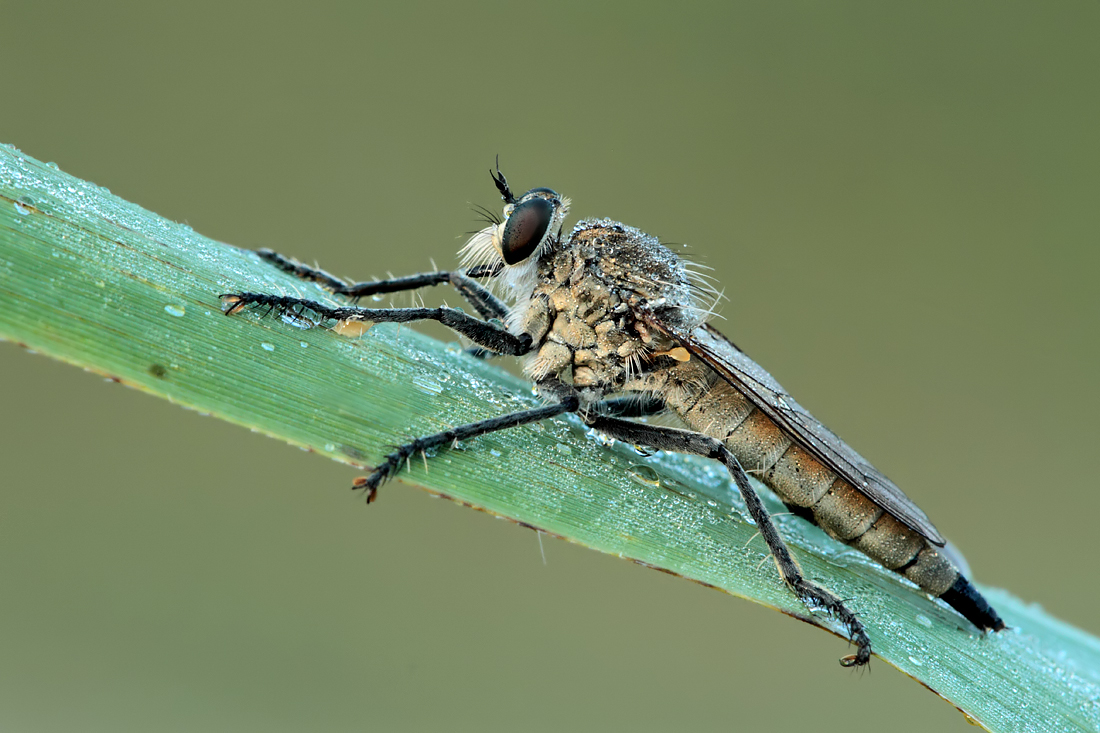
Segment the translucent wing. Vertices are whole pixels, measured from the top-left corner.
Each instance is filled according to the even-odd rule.
[[[924,513],[891,481],[839,437],[816,419],[790,396],[773,377],[715,329],[707,325],[697,327],[689,333],[679,332],[652,311],[640,311],[635,314],[654,330],[677,341],[692,354],[702,360],[762,411],[794,441],[834,472],[898,520],[938,546],[943,546],[945,541]]]

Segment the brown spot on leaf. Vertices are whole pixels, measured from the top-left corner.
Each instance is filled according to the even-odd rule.
[[[358,461],[365,460],[366,458],[366,454],[356,447],[344,444],[342,444],[337,448],[340,452],[349,457]]]

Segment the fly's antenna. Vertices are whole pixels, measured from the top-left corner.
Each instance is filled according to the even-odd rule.
[[[508,204],[515,204],[516,200],[510,189],[506,179],[499,169],[499,155],[496,156],[496,172],[490,169],[490,173],[498,190],[501,194],[504,201]]]

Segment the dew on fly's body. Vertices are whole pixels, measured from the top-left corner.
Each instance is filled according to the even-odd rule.
[[[616,443],[616,439],[598,430],[592,428],[585,430],[585,437],[588,439],[605,448],[613,447]]]
[[[317,321],[309,318],[303,314],[287,312],[280,315],[281,320],[288,325],[303,330],[311,329],[317,325]]]

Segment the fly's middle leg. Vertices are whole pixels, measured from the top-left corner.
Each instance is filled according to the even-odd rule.
[[[531,351],[533,339],[529,334],[513,335],[498,323],[482,321],[450,308],[375,309],[354,307],[333,307],[305,299],[267,294],[242,292],[221,295],[228,316],[247,308],[265,308],[285,314],[300,314],[310,311],[323,320],[340,321],[407,322],[422,320],[435,320],[467,337],[479,346],[498,354],[523,355]],[[368,502],[373,501],[382,482],[396,474],[403,462],[416,453],[465,439],[542,420],[579,409],[580,401],[574,389],[556,381],[540,383],[541,390],[558,401],[554,404],[463,425],[398,446],[370,475],[356,480],[353,489],[366,489]]]
[[[253,307],[264,308],[284,314],[300,315],[306,312],[311,312],[323,320],[343,321],[397,322],[402,323],[423,320],[435,320],[468,338],[479,346],[497,354],[520,356],[530,352],[533,340],[529,334],[515,335],[506,330],[502,324],[490,321],[483,321],[468,315],[457,309],[447,307],[431,308],[392,308],[378,309],[354,307],[332,307],[315,301],[299,298],[260,293],[242,292],[221,294],[226,315],[232,315],[244,309]]]
[[[733,478],[761,535],[765,541],[785,582],[800,599],[809,606],[824,609],[844,624],[852,641],[857,647],[856,653],[840,659],[842,666],[861,666],[869,661],[871,650],[870,641],[861,621],[835,594],[805,578],[736,457],[722,442],[700,433],[633,422],[612,417],[594,416],[585,421],[589,426],[620,440],[657,449],[697,455],[717,460],[725,465]]]

